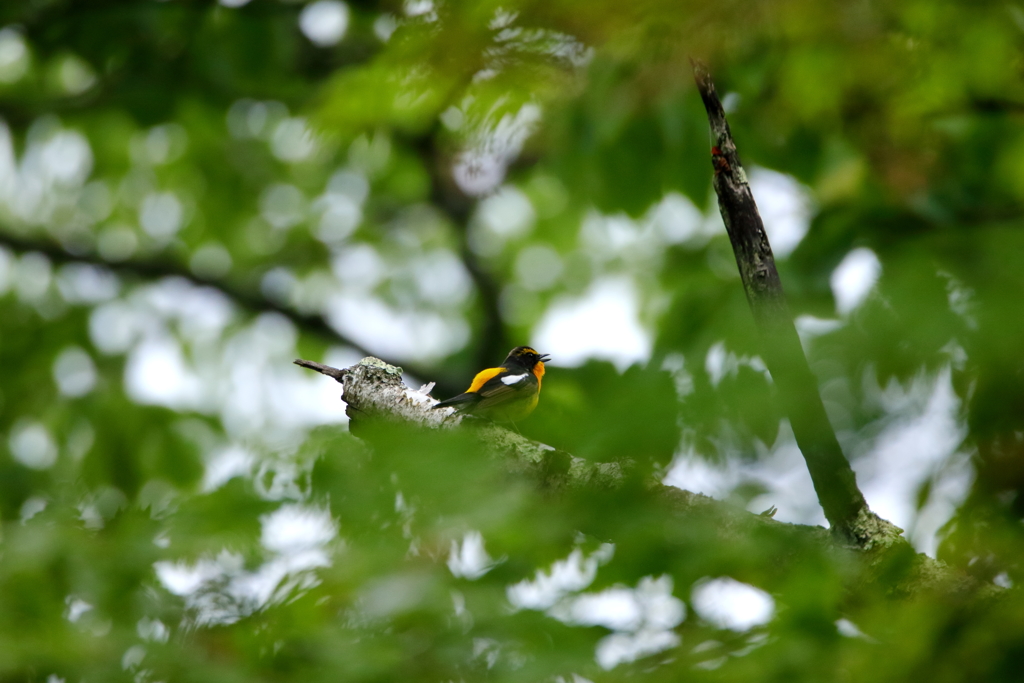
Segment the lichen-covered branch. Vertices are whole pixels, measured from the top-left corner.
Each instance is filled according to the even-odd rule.
[[[617,486],[622,480],[622,467],[617,463],[593,464],[555,448],[533,441],[489,421],[455,413],[454,409],[432,410],[437,400],[428,395],[434,385],[427,385],[417,390],[406,386],[402,380],[402,369],[371,357],[350,368],[340,369],[305,360],[295,360],[296,364],[324,374],[343,384],[343,398],[354,434],[358,434],[363,422],[391,422],[416,425],[436,429],[454,428],[465,423],[473,429],[483,448],[495,456],[503,458],[511,471],[540,474],[547,485],[556,488],[579,486]]]
[[[306,360],[295,360],[296,364],[330,376],[343,385],[343,400],[355,435],[370,423],[390,423],[419,426],[428,429],[469,428],[479,441],[482,451],[501,461],[509,472],[536,477],[543,487],[550,490],[587,489],[599,491],[618,488],[626,482],[630,467],[616,463],[592,463],[568,453],[529,439],[493,423],[455,414],[452,409],[432,410],[437,401],[429,395],[432,384],[414,390],[402,383],[402,369],[373,358],[366,358],[351,368],[339,369]],[[915,554],[907,542],[896,534],[889,533],[874,535],[871,542],[854,546],[840,543],[823,528],[783,523],[764,515],[756,515],[701,494],[651,482],[646,486],[653,502],[661,503],[667,512],[681,523],[693,523],[695,519],[713,524],[719,539],[737,538],[764,527],[783,533],[801,534],[801,538],[821,543],[840,553],[851,553],[867,563],[867,577],[890,581],[892,577],[884,576],[888,558],[898,553],[907,569],[890,589],[904,596],[934,590],[942,592],[991,594],[999,589],[980,583],[923,554]]]

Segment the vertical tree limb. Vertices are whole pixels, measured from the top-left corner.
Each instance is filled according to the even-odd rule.
[[[498,283],[473,251],[469,243],[470,220],[477,200],[466,195],[457,185],[451,173],[451,156],[439,144],[436,130],[427,135],[411,140],[410,144],[417,150],[430,178],[430,197],[434,206],[442,210],[453,223],[459,240],[459,256],[476,289],[482,316],[481,327],[472,367],[490,367],[507,353],[507,349],[514,345],[511,341],[500,310],[500,288]]]
[[[870,544],[879,532],[889,534],[901,531],[871,513],[828,419],[818,388],[817,381],[808,364],[787,304],[770,245],[711,76],[703,62],[692,60],[695,79],[707,112],[713,138],[712,163],[714,170],[713,184],[718,197],[720,210],[733,248],[744,289],[761,337],[763,358],[779,391],[785,412],[790,420],[796,440],[805,459],[818,499],[833,530],[847,541],[860,545]]]

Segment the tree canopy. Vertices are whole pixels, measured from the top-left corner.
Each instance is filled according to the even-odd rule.
[[[2,680],[217,681],[1018,680],[1024,640],[1024,354],[1024,73],[1024,7],[1008,2],[594,1],[4,0],[0,7],[0,671]],[[689,59],[706,61],[717,85],[775,252],[781,280],[830,423],[872,509],[903,527],[910,544],[885,553],[845,548],[812,525],[826,524],[763,350],[714,195],[708,122]],[[516,429],[617,479],[554,487],[548,471],[515,471],[483,450],[473,429],[349,429],[338,385],[290,364],[298,356],[346,368],[368,354],[403,367],[410,387],[433,381],[436,399],[462,392],[474,374],[525,342],[552,356],[539,409]],[[726,499],[686,516],[661,482]],[[914,548],[942,561],[962,582],[925,580]],[[773,506],[777,524],[751,516]]]

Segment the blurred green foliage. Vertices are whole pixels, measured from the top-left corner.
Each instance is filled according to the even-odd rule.
[[[1018,681],[1024,638],[1024,359],[1022,206],[1024,202],[1024,5],[1000,2],[641,2],[307,2],[278,0],[4,0],[0,19],[0,681],[272,681],[886,680]],[[710,62],[745,163],[791,176],[809,203],[810,230],[778,263],[794,314],[819,325],[804,340],[834,425],[851,458],[868,453],[915,385],[949,378],[957,443],[917,486],[917,511],[942,501],[945,472],[967,461],[936,554],[969,575],[1010,588],[986,601],[924,585],[910,594],[896,590],[915,568],[908,550],[874,566],[824,543],[808,528],[771,524],[740,534],[712,512],[680,517],[642,484],[684,453],[719,462],[764,460],[790,438],[758,353],[757,338],[711,193],[706,123],[687,57]],[[468,434],[388,430],[357,439],[344,427],[337,386],[287,365],[295,355],[344,364],[369,351],[441,383],[436,395],[459,392],[475,371],[541,331],[554,314],[610,282],[628,282],[650,358],[625,369],[604,360],[548,369],[540,410],[521,427],[524,434],[593,461],[634,464],[622,489],[552,492],[483,455]],[[756,587],[773,608],[748,625],[719,620],[699,597],[722,576]],[[830,279],[855,249],[875,254],[881,275],[863,303],[839,312]],[[621,338],[612,318],[593,337]],[[620,610],[594,615],[599,593]]]

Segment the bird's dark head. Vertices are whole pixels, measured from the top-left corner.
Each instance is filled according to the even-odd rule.
[[[505,364],[514,363],[522,366],[529,370],[539,363],[543,366],[543,362],[550,360],[550,355],[537,353],[534,349],[528,346],[518,346],[511,351],[506,359]]]

